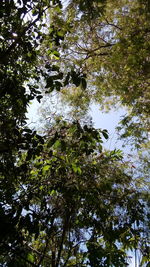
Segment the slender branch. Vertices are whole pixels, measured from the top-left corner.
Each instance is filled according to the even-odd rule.
[[[43,256],[43,253],[40,252],[34,248],[28,245],[28,249],[29,248],[34,252],[40,256]],[[44,255],[44,257],[48,258],[46,259],[51,259],[51,257],[47,255]],[[36,265],[39,266],[39,265],[40,264]]]
[[[90,58],[91,57],[96,56],[94,57],[98,56],[96,57],[101,56],[108,56],[110,54],[106,53],[97,53],[99,54],[95,54],[93,55],[91,54],[85,57],[83,60],[84,61]]]
[[[55,267],[55,263],[56,255],[55,251],[52,251],[52,267]]]
[[[55,267],[58,267],[59,265],[61,254],[63,247],[63,243],[65,238],[66,232],[68,228],[68,224],[70,217],[67,213],[66,216],[65,221],[63,227],[63,231],[61,239],[61,242],[59,247],[58,254],[57,258],[56,265]]]
[[[45,256],[48,246],[49,242],[49,235],[48,238],[47,238],[45,247],[43,253],[41,253],[41,257],[37,266],[40,266],[42,262],[45,257],[50,259],[50,256],[49,258],[46,254]]]
[[[107,18],[105,18],[105,20],[107,23],[107,24],[120,30],[121,30],[123,29],[119,26],[115,24],[109,22]]]
[[[72,245],[70,245],[69,248],[68,254],[65,262],[64,263],[63,267],[67,267],[66,266],[71,255],[72,249]],[[70,240],[71,242],[70,236],[70,232],[68,233],[69,237],[68,235],[69,240],[69,244],[71,244]]]
[[[60,266],[59,265],[59,263],[60,259],[63,246],[63,244],[66,232],[66,222],[63,227],[63,231],[60,245],[59,249],[56,263],[56,267]]]
[[[105,45],[101,45],[96,48],[89,51],[88,49],[82,48],[82,49],[88,53],[92,53],[97,51],[101,49],[102,48],[112,47],[114,45],[109,43],[108,43]]]

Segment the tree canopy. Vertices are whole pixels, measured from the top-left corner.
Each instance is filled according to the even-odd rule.
[[[149,265],[149,246],[148,241],[149,221],[148,204],[149,206],[148,185],[144,182],[147,178],[148,161],[144,155],[145,169],[138,167],[138,175],[133,175],[133,167],[124,160],[121,150],[107,151],[103,150],[103,141],[109,137],[106,129],[97,130],[90,124],[79,120],[56,118],[42,134],[28,127],[26,116],[27,108],[33,99],[40,101],[45,93],[50,94],[54,91],[64,95],[67,102],[71,101],[75,108],[79,106],[85,110],[91,98],[102,104],[111,96],[121,103],[130,107],[130,115],[124,121],[124,129],[130,130],[128,125],[135,116],[141,123],[141,117],[144,124],[143,133],[148,128],[149,102],[149,57],[148,53],[149,45],[149,7],[147,1],[112,1],[108,0],[78,1],[72,0],[64,4],[59,0],[2,0],[0,7],[1,32],[0,37],[0,95],[1,99],[0,112],[0,243],[0,266],[50,266],[54,267],[63,266],[116,266],[128,266],[129,260],[128,254],[129,250],[141,253],[141,266]],[[143,177],[143,184],[138,176]]]
[[[68,102],[75,106],[79,105],[82,111],[92,99],[103,106],[122,105],[129,107],[129,112],[126,121],[128,126],[127,131],[127,135],[139,135],[143,136],[143,129],[149,130],[149,72],[149,22],[150,13],[148,1],[109,1],[90,1],[92,4],[83,4],[79,1],[70,1],[65,10],[65,16],[63,11],[59,16],[54,12],[52,18],[57,28],[61,28],[62,35],[64,31],[69,26],[69,30],[65,36],[61,46],[58,49],[60,53],[60,60],[62,65],[62,69],[71,69],[87,76],[87,83],[78,81],[80,86],[78,90],[72,87],[64,89],[62,92]],[[135,121],[140,125],[140,131],[138,131]],[[74,78],[75,85],[78,85]]]

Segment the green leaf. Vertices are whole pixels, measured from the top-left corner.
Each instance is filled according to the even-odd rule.
[[[52,77],[48,77],[46,81],[46,85],[45,88],[51,88],[49,87],[53,88],[53,78]]]
[[[64,82],[64,86],[68,85],[69,83],[70,76],[70,72],[69,71],[66,77]]]
[[[108,133],[108,132],[105,128],[102,132],[102,133],[106,140],[107,139],[109,138]]]
[[[74,163],[70,164],[72,165],[72,168],[74,172],[81,175],[82,173],[82,172],[81,168]]]
[[[87,88],[87,84],[86,79],[82,78],[81,81],[82,88],[85,90]]]
[[[32,263],[34,263],[34,257],[30,252],[27,256],[27,260],[31,262]]]
[[[60,67],[57,65],[52,65],[51,70],[54,71],[59,71]]]
[[[51,167],[50,165],[45,165],[42,169],[43,173],[44,172],[48,171]]]
[[[40,95],[36,97],[37,101],[40,103],[42,98],[44,97],[41,95]]]
[[[52,54],[56,57],[54,58],[59,59],[59,58],[60,55],[58,51],[53,51]]]
[[[62,89],[62,84],[58,81],[56,81],[55,84],[56,90],[59,91],[60,91],[61,87]]]

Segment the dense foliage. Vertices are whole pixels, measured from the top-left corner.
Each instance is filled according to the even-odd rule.
[[[125,130],[125,136],[133,136],[141,142],[147,138],[147,131],[149,128],[149,116],[150,108],[149,104],[150,90],[149,86],[150,82],[149,65],[150,65],[149,54],[150,32],[149,34],[150,22],[150,10],[148,1],[141,1],[137,0],[131,1],[126,0],[116,1],[91,1],[91,5],[81,5],[80,1],[70,1],[64,12],[60,14],[53,12],[52,18],[57,28],[61,28],[61,33],[69,26],[69,31],[66,35],[61,45],[58,49],[60,53],[60,61],[63,69],[67,69],[71,68],[79,73],[84,73],[87,77],[87,85],[81,83],[77,90],[72,86],[64,88],[62,92],[65,99],[74,107],[79,106],[81,110],[86,109],[89,103],[93,100],[100,104],[102,108],[107,107],[122,105],[129,108],[128,114],[122,122],[122,125]]]
[[[115,22],[123,27],[128,21],[124,15],[124,5],[121,14],[121,4],[114,7],[113,1],[89,1],[73,1],[69,3],[66,19],[63,19],[64,8],[59,0],[2,0],[0,7],[1,34],[0,55],[0,95],[1,99],[0,112],[0,242],[0,266],[50,266],[54,267],[63,266],[127,266],[129,261],[128,256],[129,249],[141,252],[141,265],[148,264],[149,258],[148,236],[149,222],[147,189],[143,186],[137,187],[136,181],[129,170],[129,166],[123,159],[121,151],[115,151],[103,152],[103,140],[108,138],[107,130],[96,130],[90,125],[74,121],[67,122],[63,120],[55,120],[46,131],[41,135],[27,127],[26,112],[31,100],[36,99],[40,102],[43,93],[40,86],[44,84],[46,92],[59,91],[66,86],[70,88],[73,84],[82,91],[80,97],[86,90],[86,76],[91,84],[96,82],[91,73],[98,73],[97,54],[93,56],[86,50],[86,60],[79,54],[73,61],[69,56],[70,65],[66,63],[68,52],[64,52],[65,60],[61,59],[60,54],[63,55],[63,46],[70,47],[76,54],[76,47],[70,42],[75,42],[85,30],[85,39],[92,43],[92,53],[99,52],[95,43],[97,31],[95,27],[99,17],[108,16],[110,11],[108,7],[115,8],[111,15],[114,24],[116,10],[119,18]],[[119,78],[127,84],[130,77],[127,65],[130,65],[129,59],[123,56],[127,47],[116,41],[112,46],[118,48],[118,52],[114,47],[102,68],[107,65],[105,73],[107,77],[106,82],[110,81],[108,90],[119,90],[118,95],[122,89],[117,86]],[[131,92],[127,92],[127,99],[125,103],[130,105],[134,104],[135,109],[139,109],[136,115],[140,112],[139,99],[142,78],[145,82],[143,85],[144,101],[148,95],[148,90],[144,87],[149,73],[145,71],[141,79],[133,71],[132,80],[137,80],[138,91],[132,96]],[[143,53],[142,47],[137,67],[138,71],[145,54],[147,60],[144,64],[149,64],[147,53],[148,39],[147,29],[148,25],[147,19],[142,29],[141,36],[146,31],[145,43],[147,45]],[[124,30],[123,38],[131,42],[132,23],[136,23],[130,14],[135,8],[138,13],[140,2],[132,1],[137,4],[129,9],[128,16],[133,19],[127,34]],[[109,39],[120,40],[120,30],[118,24],[113,34],[105,39],[106,47],[110,50]],[[85,24],[89,22],[93,24],[95,33],[89,38],[89,26]],[[148,16],[144,8],[146,3],[142,1],[142,21]],[[139,49],[132,44],[131,54],[134,55]],[[106,19],[107,25],[101,29],[104,35],[109,24]],[[146,105],[141,113],[145,116],[148,112]],[[118,61],[122,63],[122,72],[118,68]],[[83,50],[90,49],[87,43],[87,48],[81,43]],[[120,58],[115,57],[115,53],[119,53]],[[83,61],[88,62],[83,69]],[[129,1],[121,1],[125,5]],[[94,61],[92,68],[90,59]],[[114,72],[121,76],[115,77]],[[89,97],[87,92],[85,100]],[[142,65],[142,72],[145,65]]]

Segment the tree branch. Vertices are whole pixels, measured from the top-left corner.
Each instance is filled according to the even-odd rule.
[[[62,232],[61,242],[59,247],[58,254],[57,258],[56,265],[55,267],[58,267],[59,265],[61,254],[63,247],[63,243],[65,238],[66,232],[68,228],[68,225],[70,217],[68,214],[66,214],[65,219],[65,221],[63,227],[63,234]]]
[[[115,24],[111,23],[109,23],[107,18],[105,18],[106,21],[108,25],[116,28],[120,30],[121,30],[123,29],[119,26]]]

